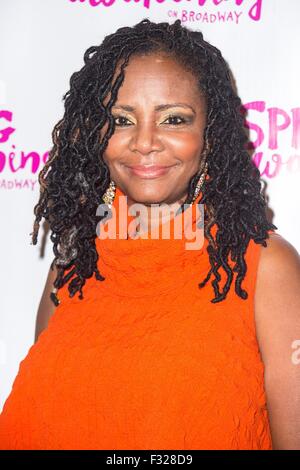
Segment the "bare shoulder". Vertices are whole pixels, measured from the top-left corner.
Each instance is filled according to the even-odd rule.
[[[269,414],[273,446],[277,449],[300,449],[300,409],[299,405],[300,375],[300,256],[295,247],[287,240],[279,234],[272,233],[267,241],[267,247],[261,247],[261,253],[258,268],[254,302],[255,306],[255,319],[257,339],[262,358],[265,368],[264,375],[267,404]]]
[[[291,243],[278,233],[271,233],[269,238],[266,240],[267,246],[265,247],[262,246],[258,268],[256,285],[255,302],[258,308],[268,293],[268,301],[280,295],[281,301],[290,302],[294,297],[294,293],[299,292],[300,272],[300,256],[297,250]],[[275,290],[279,288],[279,292]]]
[[[274,260],[274,254],[278,255],[277,260],[278,262],[280,255],[288,256],[292,259],[294,256],[295,261],[299,260],[299,254],[296,248],[286,239],[279,233],[274,232],[269,234],[269,238],[266,241],[268,247],[263,247],[262,254],[262,260],[267,259],[271,261],[272,257]]]
[[[261,252],[258,267],[255,294],[255,317],[258,330],[265,327],[269,330],[276,319],[278,322],[286,320],[294,316],[294,320],[300,321],[300,257],[298,251],[291,243],[278,233],[271,233],[269,239],[266,240],[267,246],[261,248]]]

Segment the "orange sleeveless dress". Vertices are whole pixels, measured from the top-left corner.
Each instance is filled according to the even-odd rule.
[[[88,279],[83,289],[84,300],[80,300],[77,295],[69,299],[66,285],[57,294],[61,302],[56,309],[48,325],[20,363],[19,370],[0,416],[0,449],[67,450],[76,449],[143,450],[210,449],[271,450],[272,446],[264,385],[264,368],[256,337],[254,314],[254,292],[257,268],[261,246],[251,240],[246,253],[247,273],[242,286],[248,293],[248,300],[243,300],[235,294],[233,283],[225,301],[214,304],[209,301],[215,297],[210,279],[202,290],[198,286],[209,271],[210,265],[206,249],[207,239],[200,249],[186,249],[186,239],[165,238],[95,239],[99,254],[98,267],[105,280]],[[122,192],[117,188],[114,206],[118,220],[118,201]],[[197,218],[194,214],[193,225]]]

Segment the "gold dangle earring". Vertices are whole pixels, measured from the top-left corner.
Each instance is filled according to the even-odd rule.
[[[202,167],[199,173],[200,175],[195,189],[192,201],[192,203],[196,200],[200,192],[202,186],[204,182],[208,171],[208,167],[207,158],[209,153],[211,149],[211,145],[208,139],[205,139],[204,149],[201,158],[201,162],[205,161],[204,167],[202,172]],[[203,166],[203,165],[204,164],[200,165]]]
[[[102,198],[105,204],[106,204],[111,208],[115,197],[116,189],[116,185],[114,181],[112,179],[109,186],[103,195]]]
[[[203,184],[208,170],[208,166],[207,161],[204,166],[204,169],[200,176],[195,189],[192,201],[192,203],[196,200],[200,192],[201,188]]]

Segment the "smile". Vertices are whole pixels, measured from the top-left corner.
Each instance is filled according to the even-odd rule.
[[[162,166],[148,166],[136,165],[138,166],[127,167],[132,174],[145,179],[151,179],[159,177],[164,175],[168,173],[169,171],[173,166],[174,165],[166,167]]]

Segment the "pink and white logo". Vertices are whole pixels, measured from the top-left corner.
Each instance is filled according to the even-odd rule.
[[[255,150],[253,157],[253,161],[259,169],[262,176],[272,179],[276,177],[285,167],[289,173],[295,173],[300,171],[300,155],[299,151],[300,141],[300,108],[296,107],[289,110],[274,106],[267,107],[266,101],[254,101],[242,105],[248,111],[249,117],[245,122],[246,127],[250,130],[251,141],[248,147]],[[287,149],[290,149],[290,154],[287,154]]]
[[[49,152],[47,151],[41,154],[37,151],[17,151],[16,145],[10,142],[15,135],[16,129],[13,125],[13,115],[12,111],[6,109],[4,110],[0,110],[0,176],[9,174],[10,178],[0,178],[0,189],[29,189],[34,190],[37,186],[37,179],[27,178],[23,178],[24,173],[35,175],[41,170],[48,158]],[[22,174],[22,178],[18,177]]]
[[[230,22],[238,24],[241,17],[246,16],[253,21],[260,21],[262,14],[262,10],[263,0],[69,0],[69,2],[78,4],[83,3],[87,4],[92,7],[107,8],[117,3],[125,2],[133,7],[138,3],[149,10],[153,4],[157,3],[170,5],[170,9],[167,14],[175,19],[179,18],[183,22],[200,22],[205,23],[226,22]],[[190,10],[174,10],[171,8],[174,3],[179,6],[188,6]],[[221,7],[230,6],[230,10]]]

